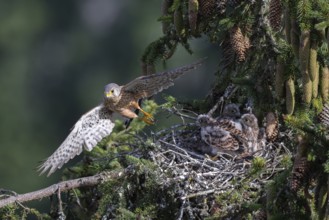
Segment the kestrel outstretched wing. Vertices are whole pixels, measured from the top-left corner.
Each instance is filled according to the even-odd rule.
[[[42,174],[48,171],[47,177],[53,173],[60,168],[71,159],[78,155],[82,152],[83,148],[87,150],[87,151],[91,151],[97,144],[100,141],[111,133],[114,126],[114,124],[111,119],[112,112],[106,108],[102,105],[101,105],[94,108],[82,116],[77,122],[74,126],[71,132],[68,136],[56,151],[44,162],[39,166],[38,171]]]
[[[182,75],[188,71],[195,69],[200,65],[201,65],[204,60],[204,59],[201,60],[196,62],[192,64],[177,68],[169,71],[165,71],[160,73],[147,76],[143,76],[139,77],[127,84],[122,87],[122,91],[132,93],[134,94],[136,98],[146,98],[156,94],[162,91],[162,90],[174,85],[174,80]]]

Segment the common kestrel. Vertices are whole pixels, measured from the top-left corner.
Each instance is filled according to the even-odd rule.
[[[248,152],[252,153],[257,151],[259,147],[259,142],[258,144],[259,136],[259,130],[258,121],[255,115],[251,113],[247,113],[242,115],[240,120],[241,122],[242,128],[243,134],[244,132],[245,139],[243,142],[245,149]]]
[[[120,86],[114,83],[111,83],[105,86],[103,103],[91,110],[80,118],[68,136],[55,152],[44,162],[40,165],[38,170],[42,174],[48,171],[47,177],[57,170],[55,169],[60,169],[64,164],[74,157],[82,152],[83,148],[88,151],[90,151],[96,146],[98,142],[111,133],[114,126],[112,119],[112,112],[116,112],[127,118],[134,118],[138,117],[134,110],[139,109],[144,115],[141,120],[149,124],[153,124],[154,120],[152,115],[146,112],[139,106],[138,101],[140,99],[149,97],[154,95],[169,87],[174,85],[173,81],[185,73],[198,67],[203,61],[203,59],[192,64],[177,68],[172,70],[145,76],[138,77],[126,85]]]
[[[215,119],[208,115],[199,115],[197,119],[197,123],[201,128],[200,132],[202,140],[209,145],[212,149],[212,154],[216,154],[219,152],[228,152],[237,151],[239,148],[240,139],[244,137],[241,124],[237,121],[229,119],[223,119],[219,121]]]
[[[219,120],[225,119],[229,119],[236,120],[240,118],[241,116],[240,110],[238,105],[234,103],[230,103],[225,105],[222,113],[221,116],[217,117],[216,120],[221,121]]]
[[[263,131],[261,133],[258,125],[258,121],[255,115],[250,113],[244,114],[240,118],[239,116],[241,115],[238,106],[235,104],[229,104],[224,107],[223,114],[219,117],[215,119],[208,115],[199,115],[197,119],[197,123],[201,128],[200,135],[201,133],[201,139],[206,143],[212,148],[212,154],[216,154],[219,152],[224,152],[228,153],[240,150],[240,146],[244,147],[243,148],[243,152],[248,153],[254,153],[262,147],[262,142],[264,138]]]

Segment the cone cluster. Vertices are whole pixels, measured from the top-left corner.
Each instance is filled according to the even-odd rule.
[[[305,181],[306,177],[308,176],[309,170],[309,164],[306,157],[305,157],[296,158],[296,159],[294,163],[291,177],[290,182],[290,188],[293,192],[297,192],[301,187]]]
[[[250,42],[248,37],[244,36],[240,28],[241,27],[234,26],[230,31],[230,42],[232,49],[236,55],[238,61],[241,62],[245,60],[246,58],[247,51],[250,47]]]
[[[279,0],[271,0],[269,6],[269,19],[270,25],[273,30],[277,31],[280,29],[281,25],[282,7],[281,1]]]
[[[200,15],[205,17],[208,18],[210,17],[215,13],[216,9],[216,0],[199,0],[199,11]]]
[[[266,127],[265,129],[267,140],[271,142],[275,141],[277,139],[279,131],[278,124],[279,126],[278,120],[275,114],[276,113],[270,112],[266,115]]]

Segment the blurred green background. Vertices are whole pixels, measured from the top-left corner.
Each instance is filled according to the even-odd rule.
[[[141,74],[140,61],[143,52],[147,45],[162,35],[161,28],[161,23],[157,21],[160,15],[161,1],[157,0],[81,0],[77,1],[71,0],[49,1],[39,0],[21,1],[0,1],[0,129],[0,188],[10,189],[20,193],[33,191],[59,181],[62,170],[58,171],[51,177],[39,176],[35,169],[40,161],[51,155],[66,137],[70,129],[81,115],[101,102],[104,85],[110,82],[121,84],[126,83]],[[209,44],[206,37],[191,41],[194,54],[190,56],[181,46],[165,67],[170,68],[190,63],[205,56],[209,56],[204,67],[177,81],[176,86],[164,92],[184,100],[199,98],[204,98],[211,87],[218,60],[218,46]],[[158,71],[163,70],[163,66],[160,62],[157,67]]]

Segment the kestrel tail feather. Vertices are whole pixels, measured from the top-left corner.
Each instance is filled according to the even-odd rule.
[[[324,124],[324,125],[329,126],[329,105],[327,104],[325,104],[322,111],[319,116],[320,121]]]
[[[56,170],[60,168],[71,159],[80,154],[84,147],[87,151],[91,151],[97,144],[100,141],[111,133],[114,126],[114,124],[111,119],[112,112],[102,105],[100,105],[91,110],[81,117],[75,125],[73,129],[68,136],[60,146],[45,162],[40,165],[38,170],[42,174],[48,171],[47,177],[56,171]]]

